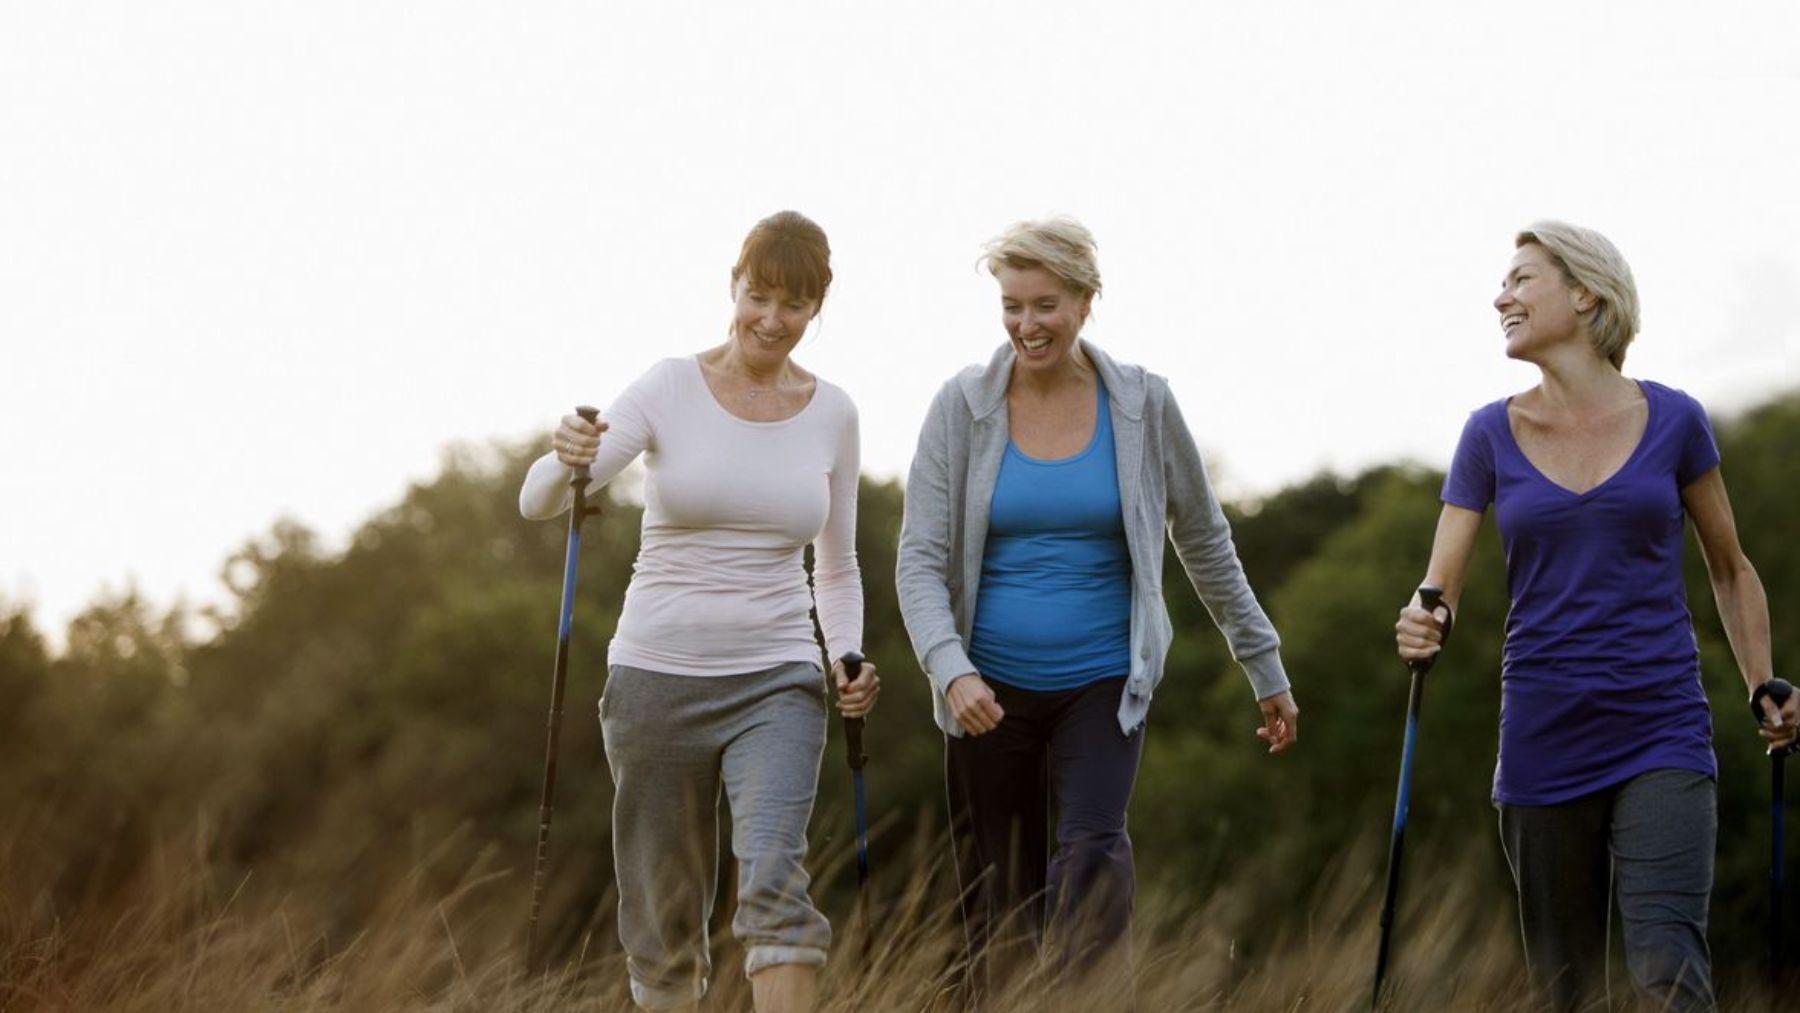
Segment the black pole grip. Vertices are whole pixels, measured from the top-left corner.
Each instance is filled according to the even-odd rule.
[[[571,468],[570,485],[574,493],[573,507],[574,516],[579,520],[599,511],[586,506],[585,490],[592,481],[588,468]],[[586,405],[579,405],[574,409],[580,417],[591,424],[597,421],[599,414],[599,409]]]
[[[572,468],[572,484],[576,489],[578,496],[581,491],[590,481],[588,468]],[[600,411],[592,406],[580,405],[574,410],[581,418],[591,424],[596,423]]]
[[[1765,716],[1761,706],[1762,699],[1766,698],[1778,709],[1782,708],[1795,691],[1793,685],[1781,678],[1774,678],[1754,689],[1749,704],[1753,716],[1759,727],[1766,726]],[[1792,745],[1774,754],[1780,756],[1784,756],[1795,751]]]
[[[1778,708],[1782,708],[1794,691],[1794,687],[1784,679],[1774,678],[1756,688],[1751,697],[1750,704],[1751,712],[1759,727],[1766,723],[1764,713],[1760,705],[1765,696]]]
[[[1439,653],[1429,658],[1409,662],[1409,668],[1422,675],[1429,671],[1448,643],[1453,625],[1453,615],[1444,603],[1442,589],[1430,584],[1423,584],[1416,590],[1422,608],[1434,616],[1439,608],[1445,608],[1445,615]]]
[[[862,769],[867,759],[862,746],[863,718],[844,717],[844,723],[848,766],[854,771]],[[861,652],[849,651],[843,654],[840,659],[850,680],[854,681],[859,676],[861,667],[865,660]]]

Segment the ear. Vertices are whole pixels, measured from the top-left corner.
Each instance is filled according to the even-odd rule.
[[[1083,294],[1080,310],[1081,321],[1084,325],[1089,316],[1094,293],[1090,291]]]
[[[1573,307],[1578,314],[1585,314],[1594,309],[1598,301],[1596,296],[1583,285],[1577,284],[1570,289]]]

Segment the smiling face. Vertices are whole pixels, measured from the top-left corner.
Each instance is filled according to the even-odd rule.
[[[1537,362],[1551,349],[1571,340],[1587,343],[1582,316],[1592,306],[1593,296],[1582,286],[1569,282],[1549,252],[1538,243],[1527,243],[1517,249],[1499,295],[1494,301],[1506,341],[1506,354],[1512,358]]]
[[[1078,294],[1070,291],[1059,278],[1040,266],[1014,267],[1002,265],[995,273],[1000,286],[1004,325],[1018,358],[1019,367],[1028,370],[1051,370],[1062,366],[1073,353],[1077,338],[1088,314],[1092,299],[1091,293]]]
[[[804,334],[806,327],[818,311],[820,304],[818,299],[803,299],[778,286],[762,286],[746,275],[737,279],[732,288],[735,306],[731,329],[732,339],[744,364],[757,373],[767,373],[779,368]]]

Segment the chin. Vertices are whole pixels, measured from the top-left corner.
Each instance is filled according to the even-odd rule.
[[[746,361],[757,362],[776,362],[786,358],[795,343],[785,342],[779,346],[768,346],[753,336],[738,340],[739,353]]]
[[[1053,342],[1050,347],[1038,355],[1028,353],[1021,342],[1014,340],[1010,342],[1014,349],[1017,363],[1024,369],[1033,370],[1051,368],[1060,364],[1068,356],[1068,348]]]

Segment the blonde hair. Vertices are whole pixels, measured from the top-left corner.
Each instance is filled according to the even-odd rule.
[[[1593,308],[1584,315],[1595,350],[1621,370],[1627,348],[1640,328],[1639,301],[1631,269],[1619,249],[1600,232],[1559,221],[1545,220],[1530,225],[1515,236],[1515,248],[1535,243],[1548,252],[1569,285],[1581,285],[1597,299]]]
[[[1036,267],[1046,270],[1076,295],[1098,295],[1102,287],[1096,256],[1097,245],[1090,231],[1074,219],[1060,216],[1046,219],[1016,222],[984,245],[985,267],[996,276],[1002,266],[1017,269]]]

